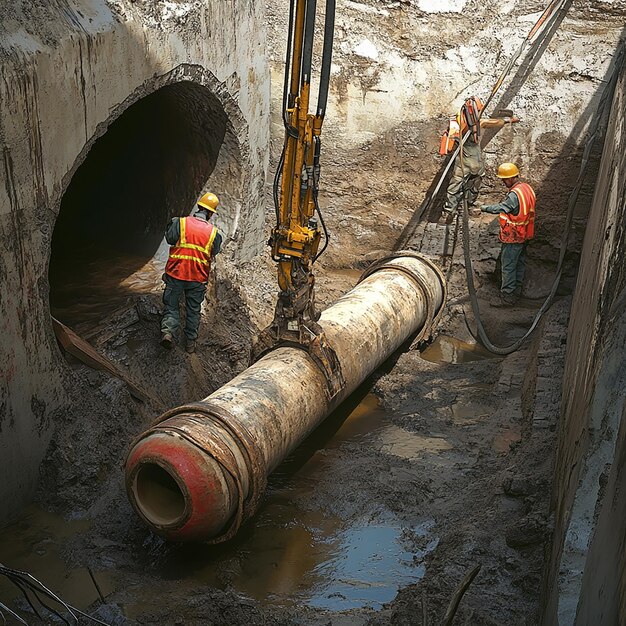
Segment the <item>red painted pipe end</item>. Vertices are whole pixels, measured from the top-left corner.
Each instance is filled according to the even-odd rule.
[[[126,461],[126,489],[131,503],[144,522],[156,533],[170,541],[201,541],[213,538],[224,528],[232,515],[237,501],[234,483],[231,478],[226,476],[220,465],[209,455],[184,438],[166,431],[155,431],[135,445]]]

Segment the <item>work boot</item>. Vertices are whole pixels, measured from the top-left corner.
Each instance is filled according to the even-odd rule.
[[[185,345],[185,349],[187,353],[194,353],[196,349],[196,340],[194,340],[186,339]]]
[[[173,338],[171,334],[163,331],[160,342],[161,346],[167,349],[171,349],[173,345]]]
[[[439,225],[451,225],[454,220],[454,214],[451,212],[446,211],[442,211],[441,215],[437,223]]]
[[[497,308],[502,308],[514,306],[517,302],[518,298],[513,294],[509,294],[500,292],[497,296],[490,301],[490,306]]]

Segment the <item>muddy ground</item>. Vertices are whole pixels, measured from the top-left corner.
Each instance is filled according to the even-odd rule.
[[[91,342],[152,397],[147,403],[134,400],[123,382],[68,359],[73,374],[80,382],[81,396],[61,419],[63,427],[51,443],[44,467],[38,507],[3,535],[2,559],[32,572],[76,604],[111,624],[337,624],[393,625],[438,623],[463,576],[475,565],[482,565],[457,614],[457,624],[535,624],[544,545],[549,536],[548,503],[554,426],[569,300],[560,299],[524,349],[506,358],[496,358],[475,346],[460,312],[464,306],[462,267],[456,261],[450,273],[450,305],[434,344],[404,347],[280,468],[270,482],[266,504],[254,521],[229,545],[203,548],[169,545],[149,533],[132,511],[123,489],[122,464],[131,440],[165,407],[206,396],[247,365],[252,336],[271,310],[273,278],[269,264],[261,271],[258,264],[234,270],[219,265],[204,315],[198,354],[188,356],[180,347],[168,354],[157,345],[160,304],[159,286],[144,293],[124,293],[125,305],[92,327]],[[488,274],[494,269],[493,258],[479,265],[482,273],[481,304],[495,340],[508,343],[526,328],[540,303],[526,299],[511,311],[492,310],[485,300],[497,291]],[[323,307],[357,282],[359,267],[320,273],[318,284]],[[432,253],[450,239],[444,227],[422,225],[418,242]],[[100,602],[85,570],[90,567],[107,596]],[[471,224],[483,237],[492,244],[488,219]],[[256,281],[254,302],[235,287]]]

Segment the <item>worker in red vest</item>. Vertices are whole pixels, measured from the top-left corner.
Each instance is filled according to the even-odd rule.
[[[525,267],[526,248],[528,243],[534,236],[534,229],[536,198],[535,193],[531,186],[527,183],[519,181],[519,169],[514,163],[504,163],[499,166],[497,175],[503,182],[509,191],[505,199],[499,204],[481,206],[481,211],[493,214],[499,214],[501,250],[501,288],[499,296],[491,302],[491,306],[500,307],[512,306],[516,303],[521,293]]]
[[[222,237],[217,228],[209,222],[210,217],[216,212],[219,201],[214,193],[205,193],[197,203],[197,210],[193,216],[173,218],[167,227],[165,236],[167,243],[171,246],[164,276],[165,288],[163,296],[164,312],[161,324],[161,345],[169,349],[173,344],[173,338],[176,334],[180,324],[180,314],[179,307],[181,296],[185,296],[186,313],[185,336],[185,348],[188,353],[195,352],[199,326],[201,306],[205,296],[212,258],[221,250]]]

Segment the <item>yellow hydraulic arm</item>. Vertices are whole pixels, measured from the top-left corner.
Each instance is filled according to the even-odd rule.
[[[295,345],[308,351],[323,369],[328,379],[330,396],[335,395],[344,384],[336,357],[317,321],[320,317],[315,308],[313,264],[326,247],[329,238],[318,203],[318,190],[320,170],[321,133],[328,95],[334,26],[335,0],[326,0],[322,65],[320,73],[317,109],[315,114],[309,112],[311,85],[311,76],[316,10],[316,0],[291,0],[282,108],[285,137],[283,148],[274,181],[274,202],[276,214],[276,224],[269,241],[273,260],[277,261],[279,292],[273,321],[261,335],[256,349],[257,357],[277,345]],[[319,225],[324,229],[325,247],[319,250],[322,234]]]

